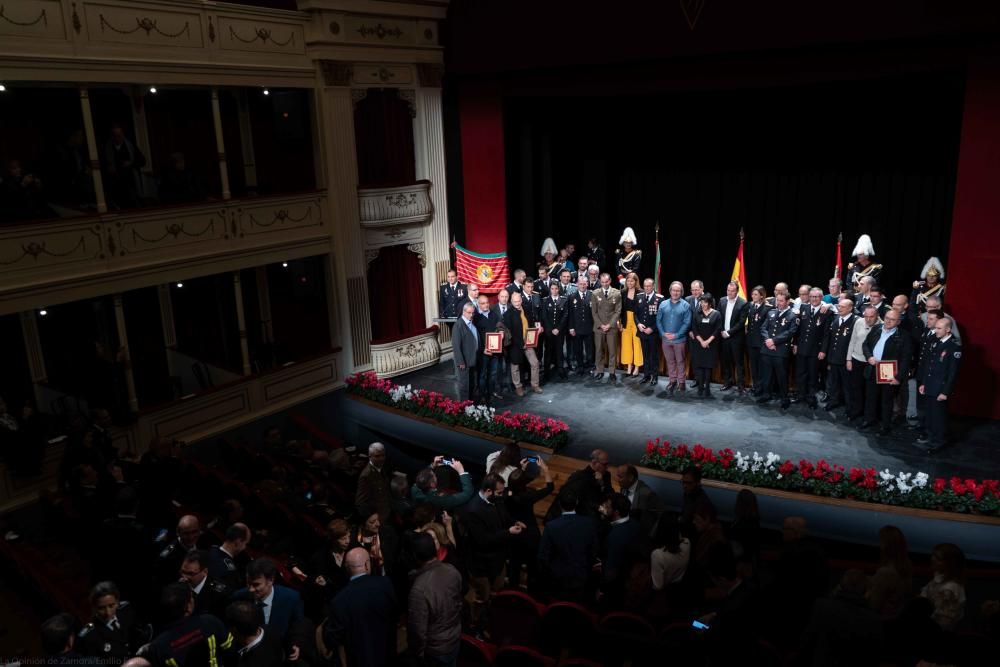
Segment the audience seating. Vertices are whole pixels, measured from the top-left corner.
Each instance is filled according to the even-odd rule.
[[[461,637],[460,651],[458,660],[458,664],[463,667],[487,667],[492,665],[496,652],[496,647],[491,644],[480,640],[470,635],[464,634]]]
[[[583,655],[589,654],[597,634],[596,616],[581,604],[561,601],[552,603],[543,611],[539,628],[541,648],[549,656],[564,658],[572,654]]]
[[[507,590],[496,593],[491,603],[489,614],[489,630],[492,641],[501,647],[507,644],[534,645],[542,615],[542,606],[529,595],[520,591]]]
[[[641,660],[656,653],[654,640],[655,631],[652,625],[642,617],[636,614],[625,612],[610,612],[601,619],[598,625],[602,662],[606,665],[619,665]]]
[[[496,667],[555,667],[556,663],[553,659],[546,656],[534,649],[526,646],[516,645],[512,645],[501,647],[497,652],[493,664]]]

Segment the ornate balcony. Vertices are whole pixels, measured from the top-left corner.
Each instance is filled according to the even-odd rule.
[[[440,360],[441,350],[437,339],[438,335],[437,327],[432,327],[425,331],[410,337],[395,341],[380,343],[372,343],[371,349],[373,368],[379,377],[392,377],[437,364]]]
[[[192,277],[253,266],[282,259],[323,254],[331,251],[326,193],[313,193],[267,198],[210,202],[200,205],[147,210],[0,227],[0,314],[163,283],[178,277]]]
[[[412,185],[378,188],[358,188],[360,220],[363,227],[373,229],[431,222],[434,211],[429,192],[432,184],[428,181],[420,181]]]

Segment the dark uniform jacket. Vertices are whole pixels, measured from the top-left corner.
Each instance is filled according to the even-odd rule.
[[[926,374],[931,352],[939,340],[932,329],[924,328],[919,336],[917,341],[918,355],[918,367],[916,377],[919,385]]]
[[[169,667],[178,667],[184,665],[188,652],[206,643],[208,656],[212,659],[232,646],[233,638],[219,619],[209,615],[190,615],[170,625],[150,643],[144,656],[155,665],[165,665]]]
[[[655,292],[647,296],[644,291],[639,294],[635,300],[636,304],[634,314],[637,328],[641,325],[647,327],[651,327],[653,331],[649,334],[644,333],[640,328],[638,331],[638,336],[644,338],[659,338],[656,321],[658,308],[660,304],[663,300],[664,296]]]
[[[529,299],[528,295],[522,294],[522,306],[526,311],[530,312],[532,317],[537,321],[541,319],[541,303],[540,296],[536,293],[532,293]]]
[[[515,292],[523,295],[523,287],[514,282],[512,282],[505,288],[509,295],[513,295]]]
[[[813,357],[826,350],[826,338],[829,332],[829,324],[831,311],[823,312],[821,307],[814,308],[811,304],[807,304],[802,307],[798,332],[796,356]]]
[[[239,558],[231,556],[217,545],[208,551],[208,569],[209,577],[223,584],[231,590],[235,590],[245,584],[245,571]]]
[[[194,599],[194,614],[210,614],[220,619],[225,617],[225,610],[228,605],[233,589],[208,575],[199,593],[192,592]]]
[[[924,386],[924,393],[927,400],[935,400],[940,393],[950,397],[953,391],[959,368],[962,354],[961,347],[956,341],[953,335],[948,340],[941,342],[940,340],[930,349],[924,371],[918,382]]]
[[[446,282],[440,286],[439,293],[439,316],[443,318],[452,317],[458,317],[462,314],[458,309],[460,303],[468,300],[466,286],[458,282],[453,286]]]
[[[486,315],[483,315],[477,306],[473,318],[473,323],[477,330],[479,335],[478,352],[481,353],[485,350],[486,334],[487,333],[496,331],[497,326],[500,322],[500,317],[499,310],[491,308]]]
[[[554,279],[550,277],[546,278],[539,278],[533,281],[534,295],[549,295],[549,285]]]
[[[732,311],[730,318],[730,325],[729,329],[725,329],[725,320],[726,310],[728,306],[728,297],[723,297],[718,300],[716,308],[722,316],[722,322],[723,330],[728,332],[730,339],[745,336],[747,319],[749,310],[749,304],[741,297],[737,296]]]
[[[552,298],[553,297],[549,296],[542,300],[542,324],[547,334],[551,334],[554,330],[558,330],[560,336],[565,335],[568,318],[568,301],[566,297],[558,296],[554,302]]]
[[[799,319],[794,309],[789,306],[783,313],[776,308],[770,310],[764,323],[761,328],[761,355],[765,356],[790,357],[791,348],[791,342],[798,330],[799,324]],[[775,344],[775,350],[769,349],[764,342],[768,339],[773,339]]]
[[[883,348],[881,361],[897,360],[897,370],[896,379],[902,382],[906,381],[908,377],[910,364],[912,357],[912,343],[908,334],[897,327],[896,332],[886,340]],[[876,324],[869,332],[862,346],[863,353],[866,359],[873,357],[874,349],[880,338],[883,330],[883,324]],[[870,378],[874,376],[874,367],[869,364],[865,368],[865,377]]]
[[[112,630],[105,622],[95,619],[83,627],[78,634],[75,648],[84,655],[96,657],[109,664],[117,664],[134,655],[138,648],[147,642],[150,637],[149,626],[139,625],[136,621],[134,610],[128,601],[120,601],[115,618],[118,622],[118,630]]]
[[[590,303],[593,294],[589,291],[582,293],[578,292],[568,297],[569,304],[568,329],[574,330],[577,336],[583,336],[592,334],[594,327],[593,316]]]
[[[769,311],[770,307],[764,303],[758,304],[750,303],[747,308],[747,317],[746,326],[747,340],[749,347],[759,348],[763,345],[760,332]]]
[[[825,342],[826,359],[829,364],[840,365],[846,365],[849,348],[857,316],[851,313],[841,325],[839,313],[832,312],[828,331]]]

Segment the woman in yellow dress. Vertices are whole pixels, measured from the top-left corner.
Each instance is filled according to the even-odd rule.
[[[643,364],[643,359],[640,340],[637,335],[638,331],[636,324],[635,313],[636,304],[638,297],[641,292],[640,279],[636,273],[632,272],[627,274],[622,292],[622,316],[619,321],[619,329],[622,333],[620,341],[619,358],[621,364],[625,366],[627,375],[637,376]]]

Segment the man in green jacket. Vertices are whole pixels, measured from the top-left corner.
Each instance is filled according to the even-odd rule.
[[[429,503],[439,510],[453,510],[466,504],[473,496],[475,491],[469,474],[458,459],[448,459],[442,456],[436,456],[430,467],[420,471],[417,475],[411,490],[412,499],[415,505]],[[448,466],[452,468],[458,473],[462,489],[457,493],[451,494],[443,493],[438,490],[438,480],[434,469],[439,466]]]

